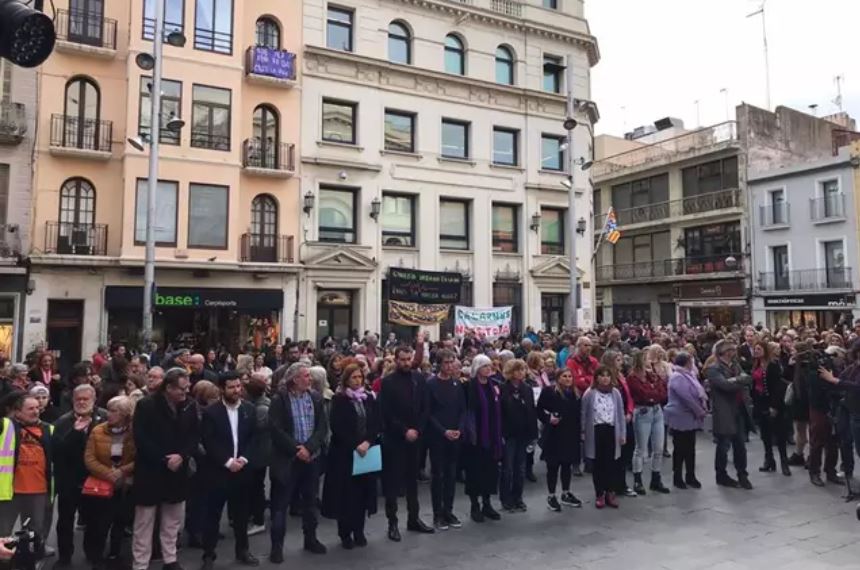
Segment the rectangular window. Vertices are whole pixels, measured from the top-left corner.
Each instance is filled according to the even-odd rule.
[[[545,255],[558,255],[563,254],[565,250],[564,237],[565,230],[564,225],[564,216],[565,210],[561,209],[543,208],[541,211],[541,253]]]
[[[493,283],[493,307],[512,306],[511,333],[517,333],[521,331],[520,318],[520,312],[522,305],[522,285],[515,281],[497,281]]]
[[[356,144],[356,116],[357,104],[354,103],[325,99],[323,100],[322,121],[322,139],[325,141],[348,144]]]
[[[182,33],[184,29],[184,12],[185,4],[184,0],[165,0],[164,27],[164,33],[165,39],[171,32],[178,32]],[[146,40],[152,40],[154,36],[155,18],[155,0],[144,0],[143,27],[143,38]]]
[[[233,34],[233,0],[197,0],[196,7],[194,43],[195,49],[225,54],[232,54]]]
[[[772,255],[774,279],[774,285],[776,290],[786,290],[790,289],[789,272],[788,245],[772,247]]]
[[[190,184],[189,193],[188,248],[199,248],[226,249],[228,237],[228,220],[229,188],[225,186],[197,184]]]
[[[821,183],[821,190],[824,218],[842,217],[844,215],[842,205],[842,198],[840,192],[839,181],[835,179],[825,181]]]
[[[162,94],[160,115],[162,118],[160,126],[160,140],[161,144],[180,145],[180,132],[167,130],[164,126],[171,117],[181,117],[182,93],[182,82],[163,79],[161,85]],[[152,78],[142,75],[140,79],[139,116],[138,134],[145,137],[150,135],[150,110],[151,105],[150,98]]]
[[[442,119],[442,142],[441,155],[446,158],[465,159],[469,159],[469,123],[465,122],[448,119]]]
[[[518,131],[499,127],[494,127],[493,132],[493,164],[501,165],[516,166],[519,164],[518,150]]]
[[[330,6],[329,5],[327,13],[327,33],[326,44],[328,48],[351,52],[353,49],[353,13],[351,10]]]
[[[326,187],[321,187],[319,193],[319,240],[326,242],[356,243],[355,204],[356,192],[349,189]]]
[[[738,188],[738,160],[736,156],[723,159],[686,168],[682,170],[683,197],[689,197],[726,190]]]
[[[7,223],[8,215],[8,210],[10,194],[9,185],[9,164],[0,164],[0,226],[1,226]],[[5,237],[0,234],[0,238]]]
[[[192,119],[191,146],[229,152],[231,144],[231,90],[194,84],[192,95]]]
[[[12,78],[12,68],[13,64],[3,59],[0,59],[0,102],[9,102],[11,98]]]
[[[518,251],[518,210],[516,206],[500,204],[494,204],[492,208],[492,243],[494,251],[507,252],[514,253]]]
[[[469,204],[463,201],[445,200],[441,200],[439,216],[440,222],[440,249],[454,249],[465,250],[469,249]]]
[[[415,152],[415,114],[395,111],[386,110],[385,114],[384,137],[384,150],[391,151],[413,153]]]
[[[548,92],[557,93],[561,93],[561,81],[562,73],[565,68],[561,57],[549,55],[545,54],[543,60],[543,89]]]
[[[542,135],[541,140],[541,170],[564,171],[564,150],[561,149],[565,141],[565,137],[550,135]]]
[[[155,207],[155,214],[153,224],[153,229],[156,246],[176,246],[177,240],[178,184],[177,182],[159,180],[156,188]],[[135,228],[135,245],[143,245],[146,240],[147,179],[138,179],[136,191]]]
[[[384,194],[382,206],[382,232],[383,246],[415,247],[415,196]]]
[[[769,192],[770,202],[771,224],[785,224],[788,220],[787,206],[785,198],[785,192],[783,189],[780,189]]]
[[[542,4],[544,8],[553,9],[557,9],[558,5],[557,0],[543,0]]]
[[[850,280],[845,269],[844,246],[842,240],[831,241],[823,242],[826,272],[826,285],[830,288],[845,288],[850,287]]]

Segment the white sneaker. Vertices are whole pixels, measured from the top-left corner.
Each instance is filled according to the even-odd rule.
[[[247,532],[248,536],[253,536],[265,532],[266,528],[264,525],[249,525]]]

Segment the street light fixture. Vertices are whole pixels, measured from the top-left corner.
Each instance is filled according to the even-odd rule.
[[[150,71],[154,69],[155,65],[155,58],[151,54],[144,52],[140,52],[135,57],[135,62],[137,66],[141,69],[145,71]]]
[[[36,9],[17,0],[0,0],[0,58],[4,58],[21,67],[30,68],[40,65],[49,57],[53,50],[56,40],[56,34],[53,20],[41,11],[44,2],[37,1],[35,5]]]
[[[578,124],[578,122],[572,117],[568,116],[564,121],[563,124],[563,128],[566,130],[571,131],[575,129]]]
[[[304,196],[303,201],[303,210],[305,214],[309,215],[312,210],[313,210],[315,202],[315,197],[313,193],[309,190]]]
[[[577,222],[576,229],[577,234],[582,235],[584,235],[586,231],[587,227],[587,222],[584,217],[580,217]]]
[[[370,216],[374,221],[378,221],[378,219],[381,213],[381,206],[382,204],[378,197],[375,197],[371,203],[371,207]]]
[[[186,37],[180,31],[174,31],[169,33],[166,39],[167,43],[172,46],[181,48],[185,46],[186,41]]]
[[[532,215],[530,229],[533,231],[537,232],[540,230],[541,214],[538,212],[536,212]]]

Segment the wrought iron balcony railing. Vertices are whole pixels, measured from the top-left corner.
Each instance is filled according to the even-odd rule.
[[[778,203],[766,204],[759,206],[759,213],[760,225],[763,227],[782,226],[790,223],[790,205],[785,202],[776,202]]]
[[[295,145],[290,143],[266,143],[256,139],[246,139],[243,143],[243,167],[270,170],[282,172],[295,172]]]
[[[618,281],[632,281],[643,279],[671,278],[686,275],[703,275],[717,273],[738,272],[743,270],[744,257],[741,253],[692,258],[679,258],[600,266],[596,268],[596,278],[597,282]]]
[[[108,226],[104,224],[80,224],[68,222],[46,222],[46,252],[54,254],[77,255],[95,255],[102,256],[106,255]]]
[[[651,222],[690,215],[702,214],[740,207],[741,194],[739,189],[729,189],[687,197],[681,199],[651,204],[630,208],[615,210],[617,226]],[[594,216],[594,226],[596,233],[602,231],[606,220],[606,213]]]
[[[93,151],[110,152],[112,137],[112,121],[83,118],[76,116],[57,114],[53,114],[51,120],[50,144],[55,147],[70,148]]]
[[[79,10],[56,9],[55,25],[56,35],[59,40],[101,48],[116,50],[117,30],[117,20],[103,17],[98,12]]]
[[[852,269],[849,267],[797,270],[778,272],[759,272],[758,286],[761,291],[814,291],[836,289],[849,289],[853,287],[852,280]]]
[[[20,103],[16,103],[5,101],[0,101],[0,144],[17,144],[22,140],[27,131],[26,114],[25,104]]]
[[[840,193],[828,195],[823,197],[810,199],[810,219],[814,221],[821,221],[835,219],[841,219],[845,217],[845,195]]]
[[[240,253],[242,262],[283,263],[294,263],[294,236],[270,234],[246,233],[241,236]]]

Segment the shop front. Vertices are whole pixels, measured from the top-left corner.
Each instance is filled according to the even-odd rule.
[[[21,322],[24,313],[23,304],[25,297],[25,290],[27,279],[22,268],[19,273],[17,268],[14,268],[15,273],[0,272],[0,357],[7,358],[14,361],[21,358],[20,350]]]
[[[683,323],[694,326],[712,325],[718,327],[726,327],[738,324],[750,322],[750,312],[745,293],[744,281],[740,280],[725,280],[723,281],[681,283],[675,286],[676,305],[678,313],[678,324]]]
[[[264,343],[275,344],[283,338],[281,330],[284,293],[281,289],[208,288],[196,287],[158,287],[154,297],[154,311],[153,340],[161,344],[192,346],[200,349],[222,346],[234,351],[242,349],[250,344],[259,349]],[[108,337],[113,341],[138,345],[142,323],[143,288],[130,286],[106,286],[105,291],[105,307],[108,318]]]
[[[851,324],[858,313],[855,293],[783,295],[762,297],[767,326],[773,329],[783,327],[811,326],[821,329],[831,328],[840,322]]]

